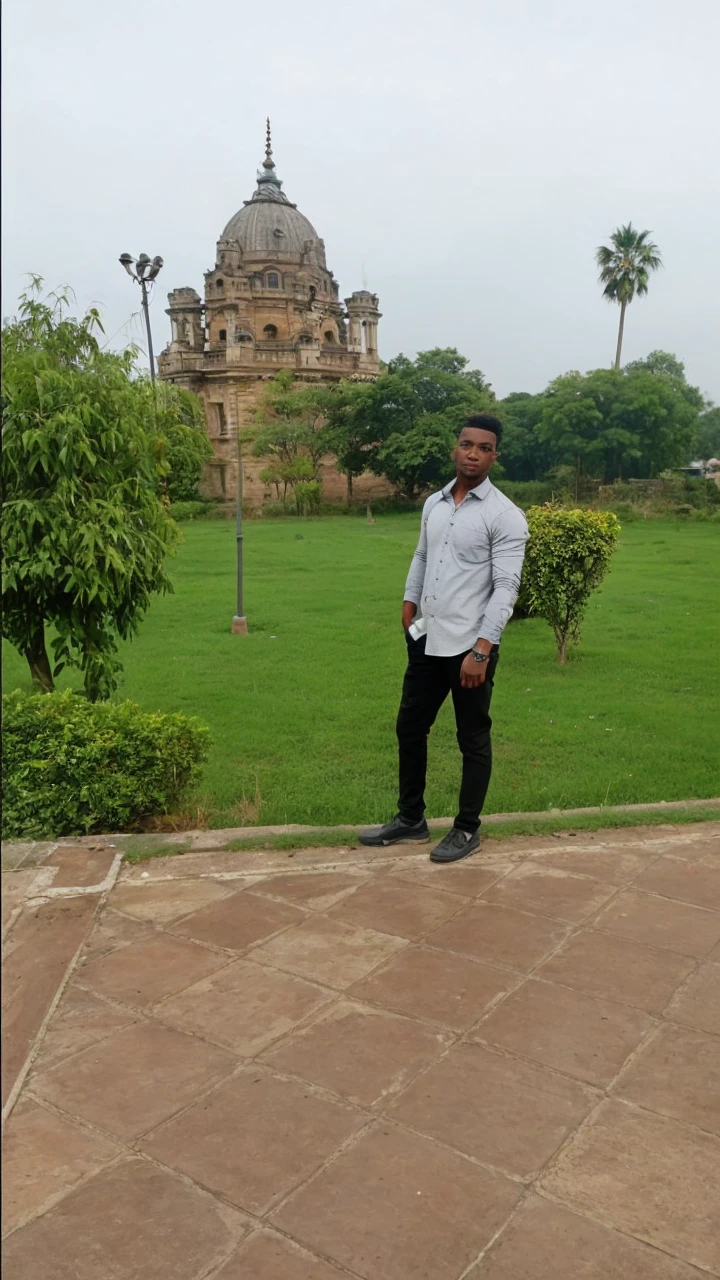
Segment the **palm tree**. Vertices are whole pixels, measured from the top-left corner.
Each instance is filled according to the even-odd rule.
[[[616,229],[611,236],[611,247],[601,246],[596,251],[596,262],[600,268],[599,279],[604,285],[603,296],[610,301],[619,303],[621,309],[616,356],[614,368],[618,370],[620,366],[626,308],[636,295],[641,296],[647,294],[649,273],[662,266],[661,256],[657,246],[646,238],[651,234],[648,230],[639,232],[629,223]]]

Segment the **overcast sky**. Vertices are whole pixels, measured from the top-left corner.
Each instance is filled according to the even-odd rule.
[[[607,365],[614,355],[618,311],[600,297],[593,252],[620,222],[651,229],[666,264],[627,315],[624,360],[662,347],[684,359],[689,380],[720,401],[719,87],[720,7],[717,0],[378,0],[312,5],[283,0],[261,4],[230,0],[4,0],[4,233],[3,316],[12,314],[26,271],[75,288],[80,307],[99,302],[113,346],[142,336],[137,319],[138,291],[116,261],[121,252],[160,254],[166,259],[152,311],[156,351],[167,342],[166,293],[179,285],[201,289],[224,223],[251,193],[263,153],[264,117],[272,117],[275,160],[285,191],[321,234],[344,297],[365,283],[381,297],[380,351],[384,359],[438,345],[456,345],[490,380],[498,394],[539,390],[561,372]]]

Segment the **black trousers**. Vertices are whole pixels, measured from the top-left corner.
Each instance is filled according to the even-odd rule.
[[[453,697],[458,743],[462,756],[462,776],[457,817],[454,826],[474,834],[480,824],[480,815],[490,781],[492,764],[490,702],[499,653],[496,647],[488,661],[485,683],[472,689],[460,685],[460,670],[466,652],[451,657],[429,656],[425,653],[426,637],[415,640],[406,633],[408,658],[396,728],[399,748],[399,789],[398,812],[403,819],[413,822],[421,821],[425,810],[424,795],[426,780],[428,734],[449,692]]]

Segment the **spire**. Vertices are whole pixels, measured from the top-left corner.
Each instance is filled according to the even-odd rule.
[[[266,143],[265,158],[263,162],[263,168],[270,170],[274,168],[274,163],[272,159],[271,132],[271,127],[270,118],[266,117]]]

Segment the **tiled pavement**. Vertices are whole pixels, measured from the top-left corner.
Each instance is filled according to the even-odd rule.
[[[720,1270],[720,822],[501,844],[457,867],[433,868],[421,848],[262,854],[194,853],[126,868],[110,893],[41,901],[48,870],[10,873],[8,919],[10,1075],[19,1071],[34,1037],[36,1055],[6,1127],[4,1280],[341,1280],[691,1280]],[[90,884],[80,856],[65,851],[54,884]],[[28,971],[40,995],[33,1025],[21,988]],[[50,996],[71,972],[54,1012]]]

